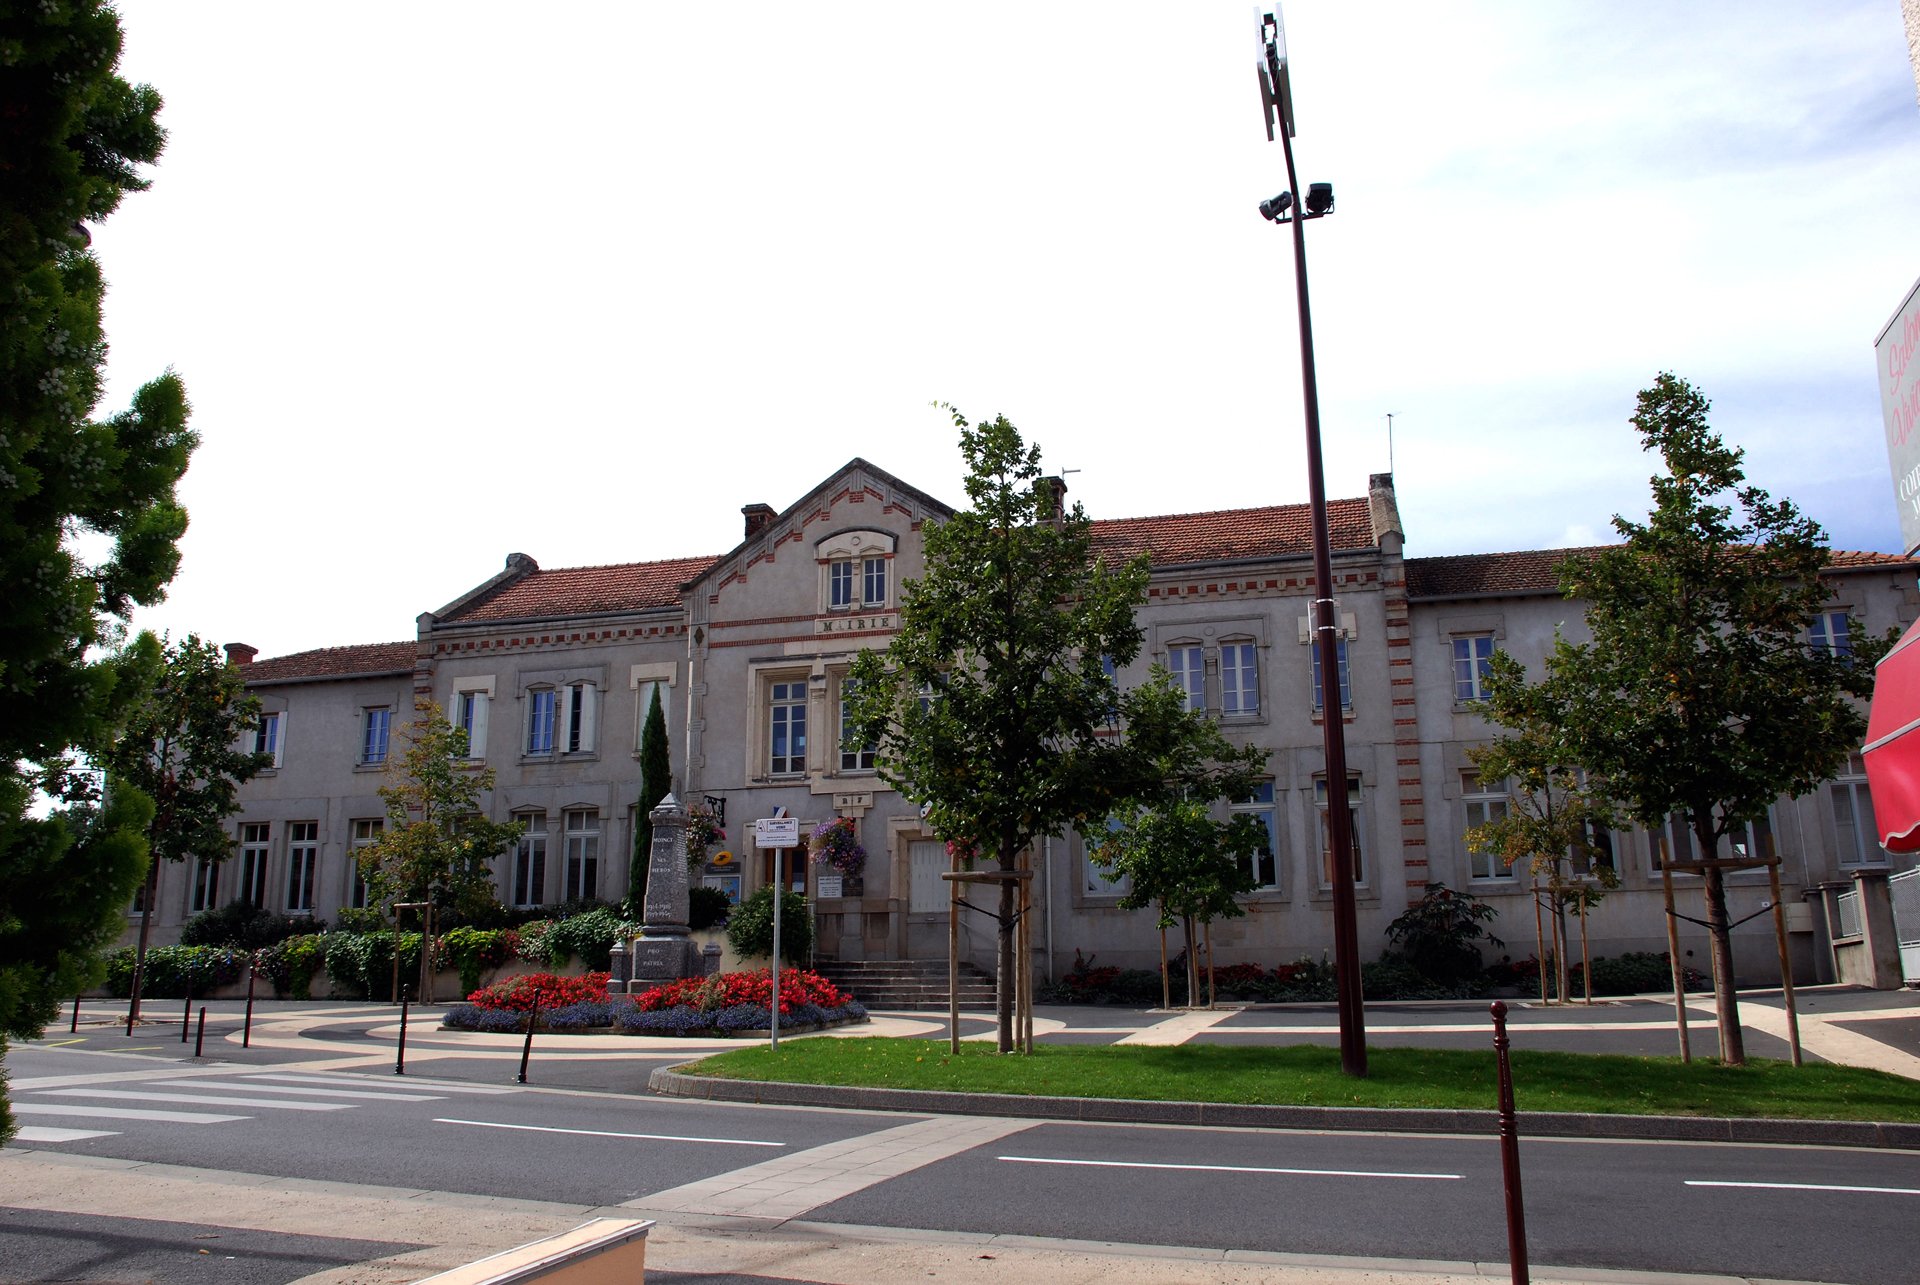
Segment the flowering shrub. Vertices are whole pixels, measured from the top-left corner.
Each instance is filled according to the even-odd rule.
[[[601,1001],[585,1001],[548,1009],[543,1007],[540,1014],[540,1022],[550,1031],[580,1031],[612,1024],[615,1005],[611,1000]]]
[[[506,1009],[489,1009],[472,1006],[459,1006],[448,1009],[443,1021],[443,1027],[487,1033],[513,1033],[523,1030],[527,1018],[525,1013]]]
[[[696,804],[690,809],[684,836],[685,855],[690,870],[697,870],[704,866],[712,846],[726,839],[726,833],[711,810],[704,804]]]
[[[856,877],[862,872],[867,854],[858,840],[855,821],[849,817],[837,817],[822,823],[812,831],[811,854],[815,865],[828,866],[847,877]]]
[[[635,1006],[646,1012],[685,1006],[707,1014],[742,1005],[756,1006],[764,1012],[772,999],[771,969],[719,974],[711,977],[683,979],[650,989],[636,997]],[[840,1008],[851,1001],[848,995],[819,974],[803,969],[782,969],[780,981],[780,1010],[785,1016],[801,1005],[812,1005],[822,1009]]]
[[[476,1008],[525,1012],[537,1005],[543,1010],[555,1010],[589,1001],[603,1003],[607,1001],[608,973],[596,972],[580,977],[568,977],[547,973],[529,974],[509,979],[475,991],[468,998]]]
[[[143,996],[150,998],[179,998],[190,994],[199,995],[241,979],[251,959],[249,952],[236,948],[220,946],[159,946],[147,951],[142,989]],[[109,992],[118,997],[130,996],[136,951],[132,948],[122,948],[107,956]]]
[[[551,958],[552,943],[548,940],[555,926],[555,921],[547,919],[536,919],[523,924],[518,928],[516,950],[520,957],[528,962],[552,967],[565,961]]]
[[[634,1034],[682,1036],[707,1029],[709,1022],[708,1015],[686,1006],[647,1010],[628,1005],[617,1012],[615,1022],[619,1029]]]

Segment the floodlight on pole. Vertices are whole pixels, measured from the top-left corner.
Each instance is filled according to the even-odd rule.
[[[1334,204],[1331,184],[1315,183],[1309,189],[1303,209],[1293,203],[1299,189],[1291,143],[1295,130],[1284,30],[1277,1],[1270,13],[1256,9],[1260,50],[1260,86],[1269,142],[1277,135],[1283,147],[1288,189],[1259,208],[1270,221],[1292,225],[1314,563],[1313,636],[1320,672],[1320,700],[1325,758],[1326,816],[1332,900],[1341,1062],[1344,1073],[1359,1077],[1367,1074],[1363,996],[1358,951],[1353,835],[1338,662],[1339,624],[1333,593],[1329,523],[1323,471],[1316,370],[1313,352],[1303,222],[1331,213]]]

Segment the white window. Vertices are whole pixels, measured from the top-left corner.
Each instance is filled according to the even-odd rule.
[[[839,763],[841,772],[869,772],[875,770],[877,754],[877,745],[871,742],[862,742],[856,738],[850,725],[848,702],[852,694],[852,684],[843,679],[840,705]]]
[[[1492,633],[1455,636],[1452,640],[1455,691],[1454,698],[1457,703],[1480,701],[1487,699],[1486,683],[1490,673],[1490,664],[1494,649],[1494,639]]]
[[[392,710],[390,706],[366,707],[363,712],[363,737],[361,763],[369,765],[384,764],[388,756]]]
[[[545,811],[534,811],[515,816],[526,827],[516,845],[513,869],[512,904],[519,909],[544,905],[546,884],[547,819]]]
[[[856,603],[855,586],[855,563],[851,560],[838,560],[829,565],[829,607],[836,610],[851,608]]]
[[[554,753],[559,694],[554,688],[533,688],[527,692],[527,729],[525,754],[530,755],[549,755]]]
[[[369,887],[359,861],[360,851],[380,840],[384,827],[384,820],[380,818],[362,818],[351,821],[351,839],[349,851],[349,883],[348,906],[352,908],[366,908],[369,903]]]
[[[799,774],[805,771],[806,759],[807,683],[805,679],[771,683],[769,711],[769,773],[775,775]]]
[[[253,740],[253,753],[270,757],[270,767],[279,767],[281,759],[281,734],[283,714],[279,712],[263,712],[256,727]]]
[[[1203,649],[1199,645],[1169,647],[1167,655],[1167,666],[1177,685],[1186,695],[1186,709],[1193,711],[1206,709]]]
[[[1851,658],[1852,651],[1847,612],[1843,610],[1818,613],[1814,618],[1809,628],[1809,640],[1813,648],[1837,656]]]
[[[1222,710],[1223,715],[1257,715],[1260,708],[1257,649],[1255,643],[1226,643],[1220,650]]]
[[[572,901],[588,900],[598,897],[599,883],[600,814],[594,809],[567,810],[564,817],[566,899]]]
[[[1829,785],[1835,825],[1838,861],[1841,866],[1882,865],[1888,861],[1887,851],[1880,846],[1877,823],[1866,777],[1862,755],[1851,755],[1843,773]]]
[[[1473,828],[1504,819],[1509,815],[1510,801],[1504,782],[1484,782],[1478,772],[1464,771],[1461,775],[1461,787],[1464,821],[1463,835]],[[1512,879],[1516,872],[1496,853],[1469,849],[1470,876],[1476,880]]]
[[[318,822],[294,822],[288,826],[288,875],[286,909],[293,913],[309,913],[313,910],[314,884],[319,851]]]
[[[1344,635],[1336,638],[1338,688],[1342,711],[1350,711],[1352,707],[1351,683],[1348,656],[1348,640]],[[1318,646],[1310,646],[1311,661],[1312,707],[1316,714],[1323,709],[1320,652]]]
[[[1365,851],[1361,782],[1358,773],[1349,775],[1348,790],[1348,810],[1352,840],[1352,860],[1354,883],[1359,886],[1366,883]],[[1320,844],[1322,858],[1320,880],[1322,887],[1332,887],[1332,850],[1330,820],[1327,809],[1327,787],[1325,777],[1315,779],[1315,805],[1319,816]]]
[[[1279,863],[1277,857],[1277,829],[1275,809],[1275,792],[1273,782],[1266,781],[1259,784],[1249,798],[1232,805],[1231,812],[1254,816],[1264,827],[1266,837],[1264,847],[1251,857],[1251,869],[1255,890],[1279,889]]]
[[[566,754],[590,753],[594,752],[597,696],[597,689],[593,683],[584,681],[570,684],[561,691],[564,698],[562,744]]]
[[[467,735],[467,757],[470,761],[485,759],[490,696],[485,690],[462,690],[454,694],[450,722]]]
[[[240,828],[241,850],[241,864],[240,887],[236,899],[257,907],[266,905],[267,868],[270,852],[270,827],[268,823],[243,823]]]
[[[870,557],[863,560],[863,603],[869,608],[886,606],[888,594],[888,563],[885,558]]]
[[[196,913],[212,909],[217,905],[219,862],[201,858],[196,861],[190,899],[190,911]],[[142,910],[145,885],[144,880],[136,893],[134,910]]]

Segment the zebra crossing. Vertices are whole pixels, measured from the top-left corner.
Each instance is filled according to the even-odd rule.
[[[161,1077],[131,1076],[125,1078],[73,1077],[87,1082],[76,1084],[57,1077],[17,1087],[11,1109],[19,1122],[14,1142],[41,1144],[73,1143],[118,1135],[122,1129],[86,1127],[97,1124],[143,1122],[197,1127],[235,1123],[255,1118],[257,1113],[346,1111],[376,1103],[419,1103],[441,1101],[457,1095],[495,1095],[515,1092],[509,1088],[410,1079],[401,1084],[372,1076],[250,1072],[237,1075],[180,1074]]]

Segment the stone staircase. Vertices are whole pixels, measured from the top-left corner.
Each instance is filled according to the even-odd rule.
[[[948,963],[944,960],[913,960],[905,961],[816,961],[815,969],[870,1009],[946,1010],[948,1006]],[[995,984],[991,975],[964,961],[959,968],[959,1006],[971,1010],[992,1010],[995,1000]]]

